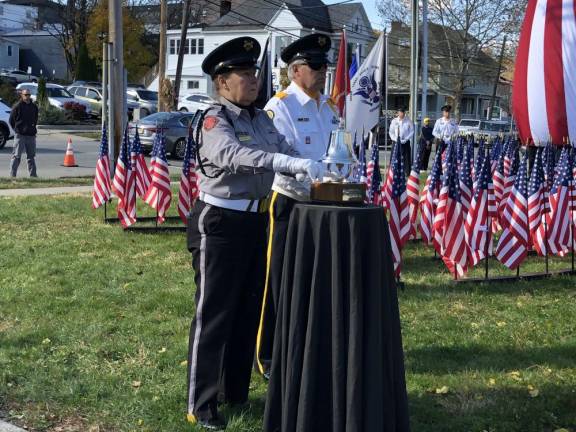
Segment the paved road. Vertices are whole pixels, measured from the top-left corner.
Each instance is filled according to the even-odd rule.
[[[74,135],[67,134],[56,131],[40,130],[37,139],[37,154],[36,159],[38,176],[44,178],[52,178],[86,176],[93,176],[98,155],[99,147],[99,141]],[[7,177],[9,173],[9,167],[14,141],[10,140],[3,149],[0,149],[0,177]],[[62,166],[68,137],[71,137],[75,156],[78,167],[67,168]],[[180,174],[182,162],[169,159],[170,173]],[[24,153],[18,172],[18,177],[28,177],[28,172]]]

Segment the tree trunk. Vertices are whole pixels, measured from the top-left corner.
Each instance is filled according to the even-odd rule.
[[[189,23],[190,15],[191,4],[191,0],[185,0],[183,3],[183,7],[182,22],[180,40],[180,49],[178,53],[175,81],[174,83],[173,94],[172,109],[177,110],[178,108],[179,97],[181,81],[183,62],[185,49],[187,37],[187,31]]]

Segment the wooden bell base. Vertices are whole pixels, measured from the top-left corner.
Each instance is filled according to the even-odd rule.
[[[366,195],[366,185],[363,183],[330,183],[312,183],[311,188],[311,201],[341,203],[363,203]]]

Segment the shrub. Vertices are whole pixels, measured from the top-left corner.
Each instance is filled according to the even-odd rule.
[[[0,99],[7,105],[11,107],[19,100],[19,98],[14,85],[10,83],[6,82],[2,82],[0,85]]]
[[[40,124],[51,125],[66,124],[70,123],[70,120],[66,114],[66,112],[59,109],[50,105],[45,106],[39,106],[39,118],[38,123]]]
[[[44,77],[40,77],[38,81],[37,97],[36,102],[40,108],[45,107],[48,105],[48,99],[46,89],[46,80]]]
[[[87,116],[86,111],[86,107],[82,104],[72,101],[64,103],[63,107],[67,116],[74,120],[84,120]]]

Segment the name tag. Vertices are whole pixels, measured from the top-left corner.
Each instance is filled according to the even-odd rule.
[[[337,119],[334,115],[332,119],[332,124],[336,124],[335,125],[339,124],[339,122],[338,117]]]
[[[310,136],[306,136],[305,139],[305,144],[311,144],[311,140]]]
[[[309,120],[310,119],[305,117],[301,117],[296,120],[299,122],[308,122]]]
[[[246,134],[237,134],[237,138],[238,138],[240,142],[244,142],[249,141],[253,138],[250,135]]]

